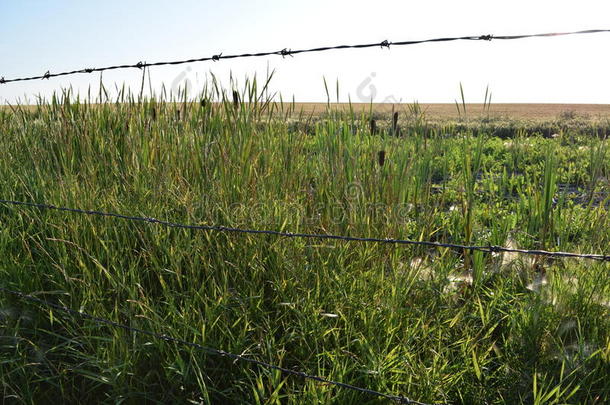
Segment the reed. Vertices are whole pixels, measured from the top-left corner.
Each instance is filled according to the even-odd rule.
[[[27,209],[0,207],[0,284],[105,318],[340,381],[433,403],[608,403],[610,279],[607,264],[567,260],[539,263],[545,271],[531,272],[527,261],[509,256],[337,242],[316,243],[292,239],[189,231]],[[269,91],[269,81],[247,80],[241,88],[233,82],[227,91],[213,79],[192,103],[185,93],[136,96],[120,88],[83,99],[75,98],[69,90],[31,108],[20,106],[0,110],[0,195],[5,198],[142,215],[179,222],[295,231],[485,244],[513,244],[518,247],[606,253],[610,235],[607,199],[589,196],[608,195],[606,146],[603,140],[571,132],[558,139],[524,135],[509,141],[481,131],[458,131],[430,126],[416,103],[412,107],[418,131],[409,130],[406,119],[399,137],[369,127],[374,117],[378,128],[392,128],[392,118],[336,109],[329,100],[327,113],[317,120],[298,112],[293,103],[277,103]],[[61,397],[63,402],[154,403],[378,403],[361,394],[296,379],[143,336],[135,336],[0,295],[0,371],[4,398],[13,403],[38,403]],[[463,89],[460,115],[467,117]]]

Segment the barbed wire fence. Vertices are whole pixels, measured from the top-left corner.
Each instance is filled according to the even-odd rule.
[[[327,234],[295,233],[282,231],[229,227],[217,225],[196,225],[171,222],[148,217],[57,206],[50,204],[9,200],[0,200],[6,206],[16,206],[59,211],[70,213],[149,223],[172,228],[260,235],[270,235],[278,237],[334,240],[350,242],[421,246],[498,253],[508,252],[557,258],[574,258],[610,262],[610,255],[523,249],[489,245],[485,246],[400,239],[358,237]],[[342,45],[293,50],[288,48],[275,51],[235,54],[226,54],[221,53],[207,57],[149,63],[142,62],[94,68],[85,68],[69,71],[53,73],[47,70],[43,75],[10,78],[0,77],[0,84],[46,79],[63,76],[132,68],[144,69],[149,67],[179,65],[188,63],[271,56],[291,57],[300,54],[346,49],[385,48],[438,42],[467,41],[515,40],[529,38],[545,38],[570,35],[610,33],[610,29],[593,29],[580,31],[496,36],[488,34],[484,35],[449,37],[393,42],[386,40],[380,42],[350,45]],[[427,405],[400,395],[394,395],[356,386],[322,377],[271,364],[252,358],[146,330],[115,322],[108,319],[94,316],[88,313],[46,301],[25,293],[0,286],[0,291],[26,301],[66,313],[104,325],[151,337],[160,340],[190,347],[216,355],[278,371],[283,374],[355,391],[404,404]]]
[[[25,81],[48,79],[56,77],[113,70],[138,68],[139,69],[158,66],[169,66],[199,62],[215,61],[243,58],[248,58],[272,56],[280,56],[284,57],[307,53],[313,53],[349,49],[384,48],[422,44],[458,41],[469,41],[516,40],[530,38],[547,38],[561,36],[588,34],[610,33],[610,29],[592,29],[579,31],[546,33],[511,35],[494,35],[490,34],[466,36],[432,38],[430,39],[398,41],[394,42],[387,40],[379,42],[359,44],[327,46],[305,49],[296,49],[284,48],[280,50],[237,54],[226,54],[220,53],[212,56],[171,61],[162,61],[149,63],[140,61],[134,64],[123,64],[103,67],[83,68],[75,70],[53,73],[47,70],[44,74],[26,77],[8,78],[0,77],[0,84]]]
[[[599,261],[610,261],[610,255],[600,254],[588,254],[568,252],[520,249],[501,246],[487,245],[469,245],[431,241],[424,241],[403,239],[383,238],[359,237],[330,234],[297,233],[282,231],[240,228],[217,225],[199,225],[187,224],[165,221],[150,217],[145,217],[92,210],[64,207],[41,203],[37,203],[0,199],[0,203],[5,205],[30,207],[45,210],[53,210],[76,214],[80,214],[156,224],[166,227],[197,230],[275,236],[279,237],[309,239],[332,240],[351,242],[372,243],[398,245],[408,245],[476,251],[492,253],[506,253],[504,252],[560,258],[570,258],[587,259]]]
[[[52,303],[21,292],[13,290],[0,286],[0,291],[14,296],[20,299],[27,301],[70,314],[81,318],[90,320],[100,325],[104,325],[134,333],[149,336],[160,340],[194,348],[215,355],[228,358],[245,363],[253,364],[262,368],[279,371],[283,374],[317,382],[323,384],[330,385],[390,400],[400,404],[427,405],[425,403],[410,399],[401,395],[394,395],[337,381],[322,377],[264,362],[256,359],[214,348],[209,347],[196,343],[143,329],[112,321],[108,319],[95,316],[83,311],[79,311],[68,307]]]
[[[596,254],[586,254],[567,252],[556,252],[540,250],[528,250],[497,246],[482,246],[388,238],[366,238],[327,234],[294,233],[281,231],[239,228],[214,225],[194,225],[165,221],[150,217],[144,217],[92,210],[64,207],[47,204],[8,200],[0,200],[0,204],[7,206],[28,207],[43,210],[52,210],[75,214],[93,216],[154,224],[172,228],[261,235],[270,235],[280,237],[294,238],[338,240],[348,242],[374,243],[398,245],[411,245],[488,252],[488,253],[505,252],[561,258],[572,258],[587,259],[599,261],[610,261],[610,255]],[[196,343],[119,323],[37,298],[22,292],[13,290],[0,286],[0,291],[26,301],[41,305],[105,325],[139,334],[147,335],[159,340],[170,342],[204,351],[211,354],[230,358],[236,361],[253,364],[267,369],[279,371],[283,374],[334,386],[386,399],[402,404],[428,405],[401,395],[395,395],[353,385],[267,363],[256,359],[218,349],[212,348]]]

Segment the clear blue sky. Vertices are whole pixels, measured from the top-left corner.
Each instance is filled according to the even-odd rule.
[[[408,40],[440,36],[529,33],[610,27],[610,4],[607,0],[553,1],[520,0],[510,1],[332,1],[312,0],[305,2],[271,1],[103,1],[2,1],[0,20],[0,76],[8,78],[105,65],[209,56],[222,52],[262,51],[350,43]],[[467,102],[481,102],[488,83],[496,102],[610,103],[610,82],[608,78],[610,34],[500,42],[465,42],[363,50],[298,55],[293,58],[274,57],[197,63],[175,67],[159,67],[150,69],[153,87],[190,84],[195,91],[205,80],[206,74],[212,72],[226,83],[230,73],[242,81],[247,76],[264,76],[268,67],[277,71],[271,87],[289,100],[294,94],[297,101],[325,101],[323,76],[333,85],[339,80],[341,101],[371,101],[393,100],[450,103],[459,96],[459,83],[463,82]],[[71,84],[77,91],[97,90],[99,73],[31,82],[11,83],[0,86],[0,102],[32,101],[37,94],[46,96]],[[139,88],[141,73],[134,69],[104,73],[104,82],[107,87],[117,83]]]

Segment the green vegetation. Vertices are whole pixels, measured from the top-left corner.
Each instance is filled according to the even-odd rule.
[[[370,244],[305,240],[173,229],[155,225],[0,205],[0,285],[108,319],[343,382],[432,403],[608,403],[610,399],[610,276],[609,263]],[[416,104],[401,121],[401,137],[387,135],[391,117],[377,117],[381,130],[370,134],[370,115],[331,110],[317,118],[300,115],[292,106],[271,103],[253,81],[236,100],[212,85],[198,103],[137,100],[121,91],[117,100],[94,104],[64,95],[32,108],[0,109],[0,198],[155,217],[175,222],[371,237],[384,237],[608,254],[610,227],[608,213],[610,164],[607,144],[592,127],[570,128],[554,139],[516,122],[509,137],[494,136],[486,121],[472,118],[443,126],[429,125]],[[4,398],[11,403],[42,403],[56,398],[69,403],[331,403],[342,404],[385,403],[375,397],[291,377],[170,343],[118,330],[2,295],[0,299],[0,373]]]

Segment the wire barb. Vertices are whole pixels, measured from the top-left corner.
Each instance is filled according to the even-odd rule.
[[[236,362],[241,361],[245,363],[253,364],[265,368],[279,371],[286,375],[290,375],[307,379],[323,384],[351,390],[377,397],[388,399],[397,403],[417,405],[428,405],[420,402],[411,400],[401,395],[393,395],[337,381],[331,380],[327,378],[289,369],[244,356],[240,354],[236,354],[198,344],[181,339],[143,329],[133,327],[104,318],[98,317],[81,310],[77,310],[61,305],[52,303],[21,292],[8,289],[0,286],[0,291],[17,297],[23,300],[35,303],[50,308],[87,319],[101,325],[101,324],[139,334],[147,335],[157,339],[198,349],[214,355],[231,358]]]
[[[5,84],[6,82],[5,78],[4,77],[3,75],[1,78],[0,76],[0,84]]]
[[[215,62],[220,60],[222,57],[222,52],[219,54],[213,55],[211,58],[211,60]]]
[[[384,48],[390,49],[391,42],[387,41],[389,40],[385,40],[380,43],[380,47],[382,48],[386,47]]]
[[[292,58],[292,51],[290,49],[284,48],[279,52],[283,59],[284,58],[287,56],[291,56]]]
[[[489,34],[490,35],[481,35],[479,38],[479,40],[490,41],[493,39],[493,35]]]
[[[48,80],[51,76],[50,71],[47,70],[43,76],[42,75],[42,79],[46,79]]]

